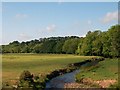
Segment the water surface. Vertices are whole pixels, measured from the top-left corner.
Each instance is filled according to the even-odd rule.
[[[60,76],[58,76],[52,79],[47,83],[46,84],[46,88],[64,88],[64,84],[67,83],[71,83],[75,82],[75,75],[80,72],[80,70],[76,70],[70,73],[67,73]]]

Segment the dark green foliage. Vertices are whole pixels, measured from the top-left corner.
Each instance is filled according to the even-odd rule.
[[[28,87],[26,88],[32,87],[33,89],[34,90],[40,90],[46,86],[44,85],[45,83],[44,79],[42,82],[39,77],[40,76],[35,75],[37,76],[32,76],[34,75],[30,73],[30,72],[26,70],[22,72],[20,76],[20,82],[19,87]]]
[[[32,77],[33,79],[33,75],[31,75],[31,73],[29,71],[25,70],[25,72],[24,70],[20,76],[20,80],[23,80],[28,81],[26,80],[31,81]]]
[[[103,56],[108,57],[120,57],[120,25],[115,25],[117,26],[113,26],[106,32],[102,33],[102,38],[103,48],[102,52]]]
[[[42,47],[42,43],[34,45],[32,52],[35,53],[40,53]]]
[[[70,39],[66,40],[63,46],[63,50],[62,48],[63,52],[64,52],[68,54],[75,54],[75,52],[77,48],[79,41],[79,39],[75,38],[74,39]]]
[[[100,39],[101,31],[97,31],[91,32],[89,31],[86,36],[82,43],[81,42],[79,46],[80,52],[79,54],[84,55],[90,55],[88,56],[95,55],[101,55],[101,53],[102,49],[101,51],[102,44]],[[81,46],[81,44],[82,44],[82,45]]]
[[[54,53],[54,46],[56,45],[56,41],[54,40],[48,40],[46,41],[42,44],[40,52],[43,53]]]
[[[111,46],[110,47],[111,53],[110,51],[110,56],[119,57],[120,57],[120,25],[115,25],[117,26],[113,26],[108,30],[109,40],[111,42],[110,44]]]
[[[64,44],[64,40],[60,40],[62,41],[58,41],[54,49],[56,53],[60,53],[58,54],[63,53],[62,48]]]
[[[120,30],[120,25],[117,25],[113,26],[107,31],[106,32],[96,31],[93,32],[89,31],[86,36],[82,41],[82,38],[79,44],[78,43],[78,48],[76,52],[78,53],[76,54],[83,55],[87,55],[91,56],[92,55],[97,56],[112,57],[120,57],[120,39],[119,34],[120,36],[120,32],[119,28]]]
[[[113,57],[120,57],[120,29],[119,31],[120,25],[116,25],[114,26],[113,26],[105,32],[101,32],[100,30],[94,31],[93,32],[89,31],[86,36],[86,37],[69,36],[67,37],[55,37],[45,38],[41,38],[38,40],[33,40],[25,42],[21,42],[15,41],[7,45],[2,45],[2,49],[0,49],[0,52],[5,53],[50,53],[57,54],[55,53],[62,54],[76,54],[90,56],[96,56]]]
[[[25,87],[23,86],[28,87],[32,86],[33,80],[33,75],[28,71],[26,70],[22,72],[20,76],[20,86],[21,86]]]

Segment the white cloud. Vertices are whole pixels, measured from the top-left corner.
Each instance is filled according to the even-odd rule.
[[[118,20],[118,11],[114,11],[116,12],[109,12],[103,17],[101,21],[104,23],[108,23],[115,20]]]
[[[22,34],[19,34],[18,39],[21,40],[27,40],[31,38],[32,37],[24,33],[20,33]]]
[[[54,24],[52,24],[48,26],[47,25],[46,30],[47,32],[51,32],[55,31],[56,27],[56,25]]]
[[[15,18],[20,19],[27,18],[29,16],[26,14],[17,14],[16,13]]]
[[[82,35],[79,37],[86,37],[86,34]]]

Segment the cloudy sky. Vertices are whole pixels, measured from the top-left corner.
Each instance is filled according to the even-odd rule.
[[[16,40],[21,41],[25,41],[34,39],[38,39],[43,37],[47,37],[68,36],[73,36],[71,35],[78,36],[85,36],[85,34],[89,31],[93,31],[98,30],[105,31],[113,25],[117,24],[118,14],[118,3],[116,2],[79,2],[75,3],[71,2],[64,2],[58,1],[60,2],[3,2],[2,5],[2,44],[8,44],[8,43]]]

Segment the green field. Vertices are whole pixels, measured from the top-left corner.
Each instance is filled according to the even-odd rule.
[[[111,80],[116,80],[117,84],[118,82],[118,72],[119,74],[118,69],[118,61],[120,60],[116,59],[105,59],[105,60],[101,62],[100,61],[98,65],[87,68],[83,68],[80,73],[79,72],[76,76],[76,79],[79,83],[81,79],[84,78],[89,78],[95,81]]]
[[[3,82],[9,81],[8,82],[11,80],[18,79],[20,74],[22,74],[20,73],[24,71],[22,70],[29,70],[31,73],[36,74],[40,74],[44,75],[56,69],[62,68],[66,67],[69,63],[79,62],[89,58],[93,58],[90,56],[82,56],[72,55],[66,54],[68,55],[56,54],[3,54],[2,57],[2,76]]]

